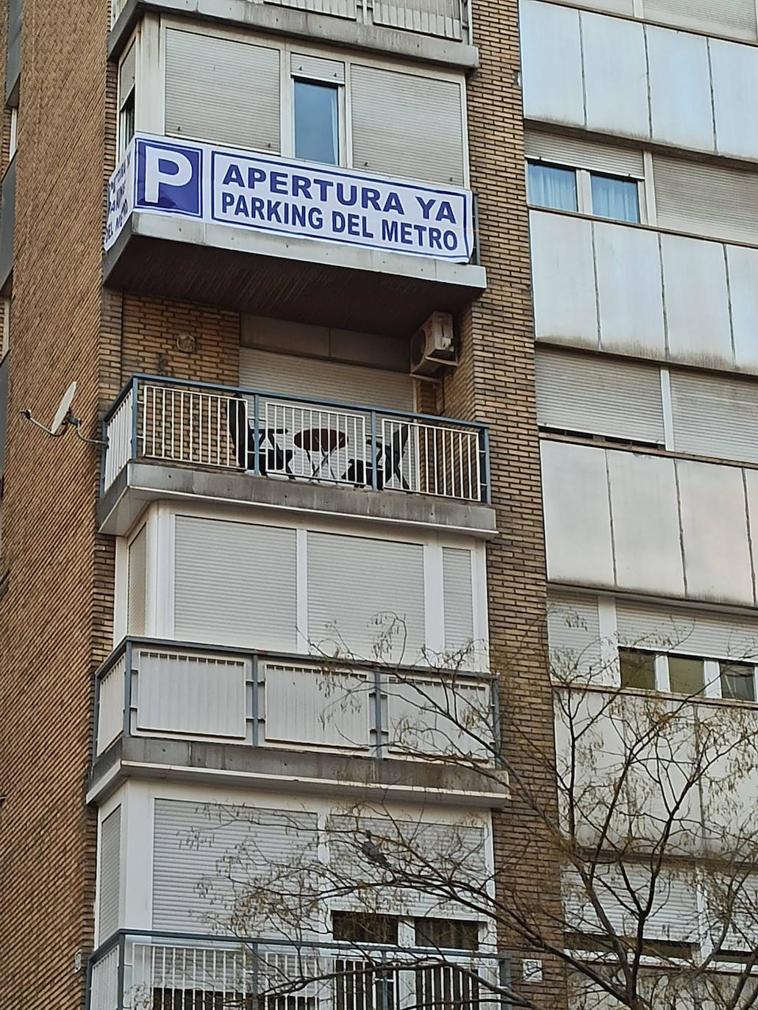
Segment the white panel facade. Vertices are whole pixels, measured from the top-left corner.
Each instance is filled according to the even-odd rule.
[[[597,289],[600,320],[600,345],[604,350],[664,357],[666,344],[660,259],[659,238],[654,232],[598,222],[594,224]],[[594,283],[592,276],[587,274],[585,281],[591,287]]]
[[[617,586],[629,590],[648,590],[654,585],[660,593],[681,596],[684,592],[683,562],[680,543],[674,460],[654,456],[609,452],[608,460]]]
[[[714,150],[707,40],[703,37],[648,26],[647,35],[650,81],[652,132],[653,140],[701,150]]]
[[[758,372],[758,341],[754,338],[758,327],[758,249],[734,246],[727,246],[727,259],[729,276],[734,354],[736,367],[751,372]]]
[[[672,358],[705,365],[728,366],[732,358],[729,300],[724,249],[721,245],[673,235],[662,235],[661,240],[669,350]]]
[[[644,33],[641,25],[603,16],[584,13],[581,20],[586,98],[586,129],[612,133],[619,132],[619,124],[624,135],[646,139],[650,137],[650,125],[647,92],[644,86],[647,68]]]
[[[758,126],[753,115],[746,114],[745,96],[758,93],[758,51],[755,47],[735,44],[714,39],[709,42],[713,82],[713,100],[717,146],[720,153],[750,158],[758,158]]]
[[[525,115],[532,118],[574,125],[584,125],[581,42],[578,11],[565,7],[525,0],[521,9],[521,27],[522,51],[525,55],[523,66],[523,80]]]
[[[583,219],[552,214],[531,212],[532,263],[534,308],[537,335],[543,337],[595,347],[597,343],[597,313],[593,277],[592,222]]]
[[[326,675],[316,667],[301,664],[267,661],[265,665],[265,697],[264,718],[266,742],[364,750],[369,747],[370,706],[372,702],[372,675],[367,673],[331,672]]]
[[[681,509],[685,572],[688,595],[702,599],[751,605],[754,601],[751,562],[742,471],[738,468],[680,460],[677,464]]]
[[[549,578],[559,581],[587,582],[594,585],[614,586],[614,574],[609,501],[605,454],[602,449],[549,441],[542,444],[542,473],[546,536],[547,564]]]

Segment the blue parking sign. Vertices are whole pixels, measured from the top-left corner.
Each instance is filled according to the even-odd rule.
[[[196,217],[202,217],[203,151],[199,148],[162,142],[138,137],[136,144],[136,208],[168,211],[172,213]]]

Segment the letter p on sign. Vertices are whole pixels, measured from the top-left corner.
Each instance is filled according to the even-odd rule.
[[[137,181],[136,208],[150,209],[199,217],[202,212],[202,151],[197,148],[170,145],[139,138],[137,142],[137,155],[136,159]]]

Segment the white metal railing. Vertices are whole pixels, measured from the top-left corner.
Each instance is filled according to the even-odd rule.
[[[104,489],[108,488],[129,459],[144,458],[210,468],[232,468],[266,476],[314,481],[472,501],[488,500],[488,454],[486,430],[482,425],[450,419],[343,404],[309,401],[293,397],[150,377],[135,377],[106,419],[105,432],[108,441],[104,469]]]
[[[265,3],[367,23],[400,29],[458,41],[469,41],[468,3],[464,0],[375,0],[372,4],[367,0],[264,0]],[[126,0],[112,0],[111,15],[111,25],[115,23],[126,6]]]
[[[497,1001],[500,960],[496,955],[414,949],[356,949],[344,944],[292,944],[253,940],[216,940],[206,937],[165,937],[154,935],[120,936],[114,949],[93,963],[90,1010],[167,1010],[191,1008],[256,1007],[260,1010],[405,1010],[475,1010]],[[123,979],[118,983],[119,948],[123,958]]]
[[[385,670],[367,663],[356,663],[344,668],[298,656],[278,656],[174,643],[127,639],[96,675],[96,757],[126,730],[130,736],[174,737],[266,747],[283,747],[424,758],[459,758],[492,764],[496,730],[496,693],[491,675],[475,673]],[[123,719],[125,705],[130,718]]]

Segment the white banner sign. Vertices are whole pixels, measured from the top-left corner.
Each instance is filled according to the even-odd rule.
[[[357,172],[212,146],[139,135],[133,139],[123,161],[110,180],[105,249],[111,248],[133,211],[184,216],[216,224],[465,263],[470,260],[473,249],[472,194],[466,190],[403,182]]]

